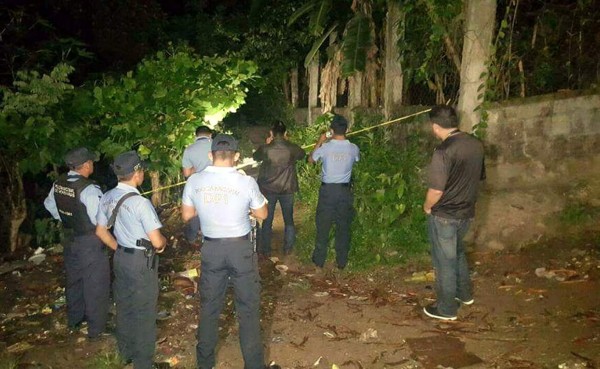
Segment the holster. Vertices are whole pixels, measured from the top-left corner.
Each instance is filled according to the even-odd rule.
[[[147,259],[147,265],[148,269],[152,270],[155,268],[156,258],[156,251],[152,244],[149,240],[145,239],[140,239],[136,240],[136,246],[144,247],[145,248],[144,253]]]

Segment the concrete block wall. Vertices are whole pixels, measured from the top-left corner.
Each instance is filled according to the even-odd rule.
[[[573,169],[564,169],[578,167],[568,164],[573,162],[592,163],[584,170],[600,171],[596,166],[600,155],[600,93],[564,92],[509,101],[497,105],[488,111],[489,115],[487,134],[485,139],[488,161],[492,167],[494,187],[501,188],[521,183],[543,180],[558,182],[583,173],[571,173]]]

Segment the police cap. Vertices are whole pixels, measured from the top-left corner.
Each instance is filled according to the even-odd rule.
[[[138,170],[145,169],[146,167],[146,163],[142,161],[136,151],[128,151],[121,154],[116,157],[111,167],[116,175],[124,176],[132,173]]]
[[[65,154],[64,159],[66,165],[71,168],[75,168],[90,160],[94,161],[98,160],[95,154],[84,147],[80,147],[71,150]]]

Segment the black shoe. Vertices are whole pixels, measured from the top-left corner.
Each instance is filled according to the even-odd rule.
[[[431,306],[424,307],[423,312],[428,316],[432,318],[443,320],[452,321],[456,320],[458,318],[455,316],[449,316],[441,314],[438,310],[437,307],[430,305]]]
[[[270,364],[266,366],[265,365],[265,369],[281,369],[281,366],[280,366],[276,364],[272,363]]]
[[[87,337],[88,341],[93,342],[101,341],[113,335],[107,332],[103,332],[96,335]]]

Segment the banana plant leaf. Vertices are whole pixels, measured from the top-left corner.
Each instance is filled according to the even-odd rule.
[[[352,75],[358,71],[364,71],[366,66],[368,50],[372,47],[373,42],[372,35],[372,24],[369,18],[362,14],[357,14],[347,24],[342,47],[343,60],[342,63],[342,76],[347,77]]]

